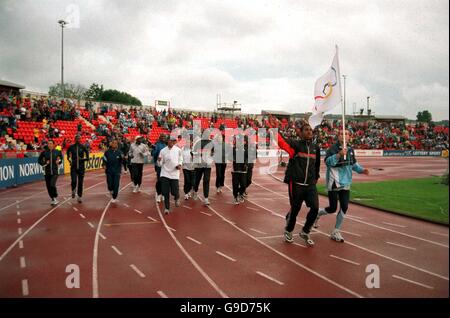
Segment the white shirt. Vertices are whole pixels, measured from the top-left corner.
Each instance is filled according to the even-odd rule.
[[[180,175],[180,170],[176,169],[177,166],[183,164],[182,150],[178,147],[175,144],[170,150],[168,146],[161,150],[158,158],[162,158],[158,163],[159,166],[161,166],[161,172],[160,176],[165,177],[171,179],[178,179],[179,181]]]

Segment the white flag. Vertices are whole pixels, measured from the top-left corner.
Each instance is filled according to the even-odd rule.
[[[339,68],[338,53],[336,46],[336,53],[333,60],[332,64],[329,70],[322,76],[317,80],[315,84],[314,95],[315,102],[312,114],[309,119],[309,123],[313,128],[321,123],[324,113],[330,110],[336,106],[341,100],[340,72]]]

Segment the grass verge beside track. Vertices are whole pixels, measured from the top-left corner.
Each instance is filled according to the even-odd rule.
[[[448,217],[449,201],[448,186],[441,183],[442,177],[428,177],[424,178],[362,183],[353,183],[351,189],[351,202],[352,202],[401,214],[448,225],[449,221]],[[326,195],[327,191],[324,185],[318,185],[319,193]]]

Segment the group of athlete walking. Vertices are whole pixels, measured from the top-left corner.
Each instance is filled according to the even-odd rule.
[[[184,145],[178,146],[181,140],[177,137],[161,135],[151,152],[141,136],[137,136],[132,144],[120,143],[115,139],[110,142],[109,148],[104,154],[102,162],[107,181],[107,188],[111,195],[111,203],[117,202],[122,171],[129,168],[134,193],[139,193],[141,189],[144,163],[152,156],[156,174],[155,197],[157,203],[164,201],[164,214],[171,213],[170,196],[174,198],[176,208],[181,205],[179,181],[182,171],[184,179],[184,200],[199,200],[198,192],[201,182],[203,187],[203,204],[209,205],[211,169],[215,164],[216,176],[215,183],[217,194],[222,193],[225,182],[227,163],[232,161],[232,191],[235,205],[243,203],[247,195],[247,190],[252,182],[253,169],[257,156],[257,148],[255,139],[243,134],[236,135],[226,142],[224,133],[203,138],[189,139]],[[343,147],[343,133],[350,142],[348,131],[340,131],[335,144],[327,150],[325,158],[326,170],[326,186],[328,191],[329,205],[324,208],[319,208],[318,192],[316,185],[320,176],[321,153],[320,148],[313,140],[313,128],[305,123],[296,125],[296,132],[298,139],[286,139],[278,132],[274,137],[280,148],[289,154],[289,161],[286,169],[284,181],[288,186],[290,209],[286,215],[286,224],[284,230],[284,240],[291,244],[294,240],[293,233],[298,215],[304,202],[309,209],[304,226],[298,235],[309,246],[313,246],[314,242],[310,235],[312,227],[318,227],[320,217],[337,212],[335,227],[329,237],[338,242],[345,241],[340,231],[348,209],[353,171],[369,175],[368,170],[363,168],[356,160],[354,150],[350,147]],[[84,175],[89,155],[88,149],[80,143],[80,136],[75,136],[75,143],[68,148],[67,156],[70,166],[72,197],[82,204]],[[56,184],[59,173],[59,168],[63,161],[63,154],[55,148],[54,142],[50,140],[46,149],[40,154],[39,163],[44,167],[45,181],[52,205],[58,205]],[[269,119],[272,128],[278,128],[278,121],[274,118]]]

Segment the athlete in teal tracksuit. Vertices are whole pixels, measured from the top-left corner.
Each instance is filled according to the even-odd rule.
[[[334,213],[337,211],[337,204],[339,200],[340,209],[336,217],[336,223],[335,228],[332,232],[330,238],[338,242],[344,242],[344,239],[341,234],[340,231],[345,215],[348,209],[348,205],[350,197],[350,188],[352,181],[352,175],[353,171],[368,175],[369,171],[357,163],[353,149],[349,147],[343,149],[342,145],[343,141],[342,130],[340,130],[337,143],[330,147],[327,151],[325,161],[327,167],[326,176],[326,184],[328,192],[329,203],[328,207],[319,209],[318,215],[314,225],[316,229],[318,226],[318,221],[321,216]],[[346,130],[346,140],[350,142],[348,130]]]

